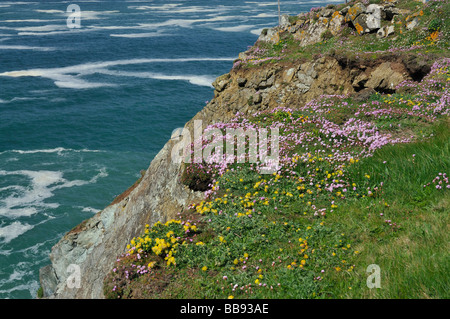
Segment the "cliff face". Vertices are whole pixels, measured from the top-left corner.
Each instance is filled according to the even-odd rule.
[[[105,209],[67,233],[52,249],[50,256],[51,264],[41,269],[40,278],[45,297],[54,298],[103,298],[103,280],[112,267],[118,255],[124,252],[130,239],[142,233],[145,225],[168,220],[192,203],[203,199],[203,193],[193,191],[179,181],[183,167],[171,160],[171,150],[177,141],[169,140],[153,160],[141,180]],[[220,121],[225,122],[234,117],[236,112],[251,113],[280,106],[299,107],[311,100],[325,94],[355,94],[355,98],[363,98],[366,91],[392,92],[398,84],[405,80],[418,80],[429,71],[432,60],[428,63],[411,56],[407,58],[391,53],[369,61],[351,58],[332,53],[308,59],[285,61],[244,68],[236,66],[228,73],[217,78],[214,84],[214,99],[208,104],[185,125],[192,130],[193,120],[202,120],[204,125]],[[69,288],[66,282],[71,273],[66,270],[71,263],[80,266],[80,288]],[[287,25],[284,29],[270,30],[268,34],[276,34],[289,31],[294,25]],[[240,55],[241,62],[252,52],[246,52]],[[316,23],[323,23],[320,16]],[[261,39],[256,44],[269,40]],[[309,37],[317,37],[315,33]],[[310,43],[302,38],[299,40]],[[341,23],[345,23],[343,17]]]
[[[41,282],[44,292],[44,296],[60,298],[102,298],[103,294],[102,290],[104,276],[108,272],[119,253],[124,251],[127,242],[132,237],[142,232],[145,224],[153,224],[158,221],[164,221],[172,217],[190,202],[201,195],[194,193],[178,182],[179,165],[172,163],[170,151],[173,145],[173,141],[169,141],[153,160],[139,184],[119,201],[109,206],[69,232],[53,247],[50,256],[52,264],[41,270]],[[65,282],[71,273],[66,270],[71,263],[80,266],[80,288],[69,289]]]

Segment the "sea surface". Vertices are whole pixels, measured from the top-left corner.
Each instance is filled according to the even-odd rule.
[[[68,231],[103,208],[136,181],[168,139],[174,129],[181,127],[213,97],[212,83],[216,77],[229,71],[238,54],[256,41],[262,29],[278,25],[278,1],[211,0],[97,1],[75,1],[0,1],[0,298],[24,299],[35,298],[39,285],[39,269],[48,264],[51,247]],[[281,1],[281,13],[293,15],[333,1]],[[74,10],[67,10],[72,3],[80,9],[79,21]]]

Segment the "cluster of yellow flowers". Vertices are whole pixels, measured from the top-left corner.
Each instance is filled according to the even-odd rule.
[[[144,236],[141,237],[133,238],[127,246],[128,252],[131,255],[136,253],[140,254],[145,252],[147,253],[152,252],[158,256],[165,256],[164,259],[169,267],[171,265],[176,265],[174,254],[176,253],[176,249],[179,245],[179,239],[175,235],[174,231],[169,230],[164,234],[166,238],[161,236],[161,230],[167,229],[171,224],[181,224],[180,220],[172,219],[163,224],[158,221],[151,229],[148,223],[145,227]],[[153,268],[156,263],[151,261],[148,265],[149,268]],[[196,226],[188,224],[188,229],[196,229]]]
[[[195,206],[197,213],[202,214],[203,214],[211,212],[215,213],[217,211],[213,209],[213,211],[211,210],[214,202],[202,201],[197,205]],[[216,201],[222,201],[222,199],[220,198],[216,198]]]
[[[295,267],[302,268],[306,265],[306,260],[310,257],[305,253],[309,248],[307,240],[308,239],[299,238],[298,240],[301,244],[300,243],[300,248],[301,248],[298,254],[300,255],[304,255],[300,258],[302,258],[298,264],[297,263],[296,261],[291,262],[291,264],[287,265],[287,268],[290,269],[294,269]]]

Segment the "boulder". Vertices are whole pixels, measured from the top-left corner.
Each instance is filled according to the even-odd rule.
[[[344,16],[342,15],[337,11],[332,15],[332,17],[330,21],[329,26],[328,28],[333,35],[335,35],[339,34],[340,30],[341,27],[344,22]]]
[[[367,7],[366,11],[368,15],[368,26],[371,30],[375,30],[380,28],[381,27],[382,13],[382,7],[379,5],[375,4],[371,4]]]
[[[281,16],[280,22],[280,26],[282,27],[286,27],[290,25],[289,17],[290,16],[285,14]]]
[[[294,38],[299,41],[301,46],[305,46],[307,45],[316,43],[321,41],[321,37],[322,33],[326,31],[328,28],[330,22],[329,20],[331,19],[321,17],[314,23],[310,24],[306,30],[302,30],[302,32],[294,34]]]
[[[371,31],[379,29],[381,25],[379,19],[378,21],[372,18],[372,16],[368,14],[360,14],[357,18],[352,21],[352,23],[354,26],[358,34],[360,35],[371,32]]]
[[[365,13],[366,11],[366,7],[361,3],[359,2],[355,4],[355,5],[348,9],[348,11],[345,16],[345,21],[348,22],[353,22],[359,15]]]
[[[381,28],[381,6],[374,4],[370,4],[366,9],[365,13],[358,14],[355,18],[351,20],[351,21],[359,35],[360,34],[368,33]]]
[[[229,73],[222,75],[217,78],[216,79],[212,84],[212,86],[217,90],[215,91],[220,92],[224,90],[229,83],[230,75]]]
[[[52,266],[53,265],[49,265],[45,266],[39,270],[40,286],[42,287],[43,291],[43,297],[46,298],[50,297],[55,293],[58,283],[55,272]]]
[[[365,87],[374,89],[377,91],[387,92],[391,92],[395,90],[395,87],[403,81],[411,79],[405,69],[404,72],[400,72],[398,68],[394,67],[394,65],[390,62],[383,62],[373,70],[370,75],[369,78],[365,84]]]
[[[339,11],[340,14],[344,16],[347,14],[350,8],[350,6],[347,6],[345,7]]]
[[[284,71],[282,77],[282,82],[287,83],[291,82],[295,74],[295,68],[291,68],[289,69]]]
[[[324,8],[320,13],[321,16],[326,18],[331,17],[334,12],[334,10],[330,8]]]
[[[264,29],[261,33],[258,39],[258,41],[267,42],[274,43],[272,44],[278,43],[280,39],[279,32],[280,31],[275,28],[267,28],[269,29]]]
[[[393,34],[395,30],[393,25],[389,25],[379,29],[377,32],[377,37],[382,38],[387,37],[392,34]]]

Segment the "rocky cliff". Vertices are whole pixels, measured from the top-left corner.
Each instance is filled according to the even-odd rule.
[[[402,30],[396,22],[404,20],[403,29],[412,30],[422,23],[419,9],[400,9],[393,0],[369,5],[359,2],[321,8],[293,17],[283,17],[281,26],[265,30],[252,48],[240,54],[232,70],[216,79],[214,83],[214,98],[184,126],[192,130],[194,120],[202,120],[204,125],[216,122],[226,122],[233,118],[237,112],[247,114],[280,106],[287,106],[295,109],[322,95],[346,94],[362,100],[372,92],[393,93],[399,84],[407,80],[419,81],[429,72],[433,59],[425,59],[406,50],[386,50],[382,52],[344,52],[339,50],[340,46],[337,36],[350,32],[346,37],[356,36],[362,38],[367,35],[371,41],[388,37],[399,37]],[[192,203],[203,199],[203,193],[191,190],[180,181],[184,166],[171,161],[171,151],[177,140],[171,138],[153,160],[141,179],[106,208],[70,231],[53,247],[50,256],[51,264],[41,269],[40,279],[45,298],[103,298],[103,279],[112,267],[118,255],[123,252],[130,239],[142,233],[145,225],[168,220]],[[69,288],[66,282],[71,273],[67,271],[69,264],[79,265],[81,273],[81,288]],[[326,43],[327,37],[335,40],[326,51],[313,45]]]

